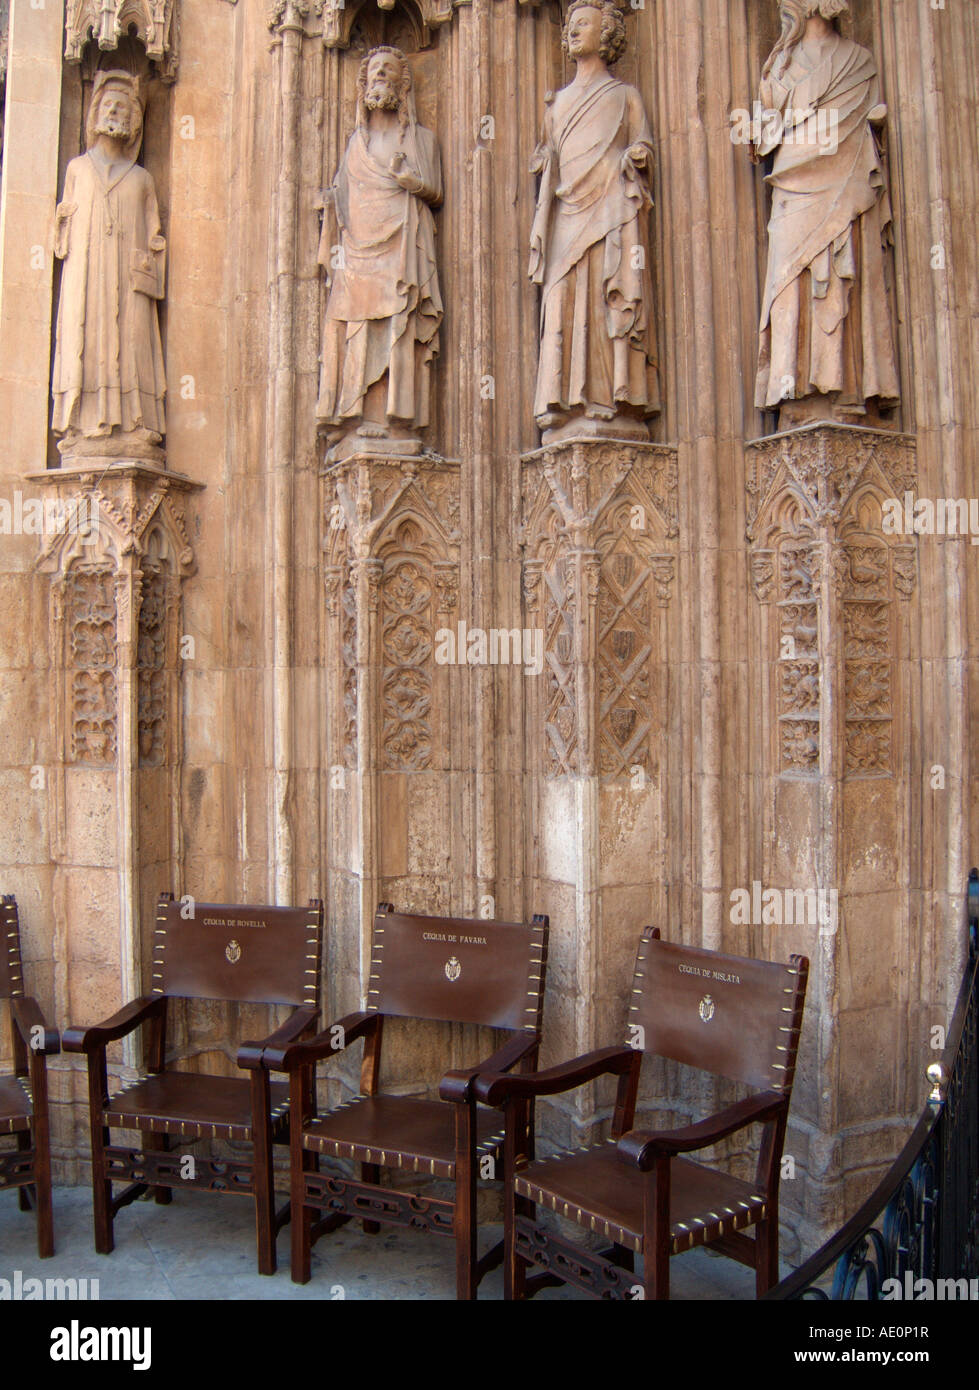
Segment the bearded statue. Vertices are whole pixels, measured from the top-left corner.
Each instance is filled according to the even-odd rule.
[[[385,46],[371,50],[362,61],[357,80],[357,119],[333,185],[324,195],[324,218],[320,254],[330,288],[323,337],[318,417],[338,458],[364,448],[383,453],[417,453],[423,448],[418,433],[430,423],[430,372],[438,349],[442,307],[435,257],[433,209],[442,201],[440,153],[434,135],[416,121],[410,66],[400,49]],[[330,244],[331,208],[340,238]]]

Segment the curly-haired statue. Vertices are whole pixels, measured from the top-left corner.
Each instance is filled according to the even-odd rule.
[[[155,457],[165,429],[165,373],[157,306],[164,293],[165,251],[153,178],[136,161],[142,138],[143,112],[137,79],[124,71],[101,71],[96,79],[87,119],[87,152],[70,161],[58,210],[54,252],[64,263],[57,319],[56,346],[52,380],[52,424],[63,456],[120,456]]]
[[[780,429],[830,417],[846,423],[887,423],[878,411],[895,406],[899,393],[886,274],[892,216],[874,127],[887,115],[880,101],[877,68],[872,54],[838,32],[836,18],[849,11],[847,0],[781,0],[782,33],[763,69],[760,94],[761,126],[754,150],[756,159],[775,154],[766,182],[773,188],[767,276],[761,318],[756,404],[760,409],[779,409]]]
[[[659,409],[657,371],[653,349],[652,301],[648,229],[653,148],[640,93],[607,71],[625,49],[625,24],[618,6],[605,0],[575,0],[567,14],[563,44],[578,69],[571,84],[548,97],[542,135],[531,170],[542,175],[531,239],[530,278],[541,287],[541,343],[534,412],[545,442],[573,436],[647,438],[646,419]]]
[[[434,134],[416,122],[410,66],[401,50],[386,46],[372,49],[362,61],[357,79],[357,120],[332,187],[323,194],[325,208],[319,258],[331,287],[325,321],[317,418],[326,429],[337,458],[363,448],[388,453],[420,452],[419,430],[429,424],[430,366],[438,351],[442,307],[435,260],[433,209],[442,201],[440,154]],[[335,210],[339,241],[331,241],[330,206]]]

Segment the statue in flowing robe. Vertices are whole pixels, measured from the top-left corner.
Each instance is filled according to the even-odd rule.
[[[87,152],[68,163],[63,196],[56,213],[55,255],[64,261],[57,320],[52,389],[52,423],[62,455],[156,456],[165,428],[165,372],[157,306],[164,295],[165,250],[153,177],[135,162],[142,137],[143,112],[137,79],[126,72],[102,71],[97,76],[87,119]]]
[[[430,369],[439,349],[439,329],[443,313],[435,257],[433,208],[442,202],[440,153],[434,134],[416,122],[410,66],[401,50],[385,46],[369,51],[359,69],[357,121],[332,187],[324,195],[324,207],[335,211],[340,243],[330,246],[328,215],[324,212],[320,257],[330,289],[324,328],[317,418],[326,429],[336,456],[361,448],[394,453],[420,452],[418,432],[430,423]]]
[[[641,96],[635,88],[613,77],[607,69],[625,50],[625,29],[621,11],[607,0],[576,0],[567,14],[563,44],[577,66],[575,80],[555,95],[549,94],[542,135],[531,170],[542,176],[531,237],[530,278],[541,287],[540,351],[534,411],[544,442],[573,435],[648,438],[647,418],[659,410],[658,375],[653,346],[652,301],[648,228],[653,148]]]
[[[877,67],[871,53],[838,33],[834,18],[849,9],[846,0],[782,0],[782,35],[764,67],[760,91],[761,123],[754,145],[755,159],[775,154],[766,182],[772,187],[768,264],[761,317],[756,403],[760,409],[780,409],[780,429],[826,417],[849,423],[888,423],[879,413],[898,404],[899,391],[887,275],[891,212],[874,125],[883,121],[887,109],[880,103]]]

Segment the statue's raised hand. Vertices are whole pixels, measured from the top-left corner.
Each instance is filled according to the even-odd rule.
[[[419,174],[410,167],[403,151],[397,151],[390,160],[389,170],[400,186],[410,192],[417,193],[424,185],[423,181]]]

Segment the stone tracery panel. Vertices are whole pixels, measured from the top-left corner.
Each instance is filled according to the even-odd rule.
[[[114,571],[110,566],[77,564],[70,569],[64,581],[67,651],[70,761],[97,766],[111,765],[116,759],[117,745],[116,633],[117,612]]]
[[[841,767],[846,778],[890,776],[895,772],[895,691],[898,653],[894,604],[911,596],[916,576],[915,547],[885,538],[881,528],[882,500],[912,491],[916,484],[913,440],[904,435],[837,426],[815,426],[748,445],[747,515],[753,592],[762,604],[775,603],[777,617],[772,629],[778,773],[816,777],[820,772],[821,685],[827,653],[820,640],[820,610],[825,601],[830,605],[828,630],[839,647],[840,690],[829,693],[841,713]]]
[[[171,569],[163,554],[158,533],[154,533],[152,547],[142,561],[137,632],[137,736],[140,766],[157,766],[165,761],[167,734],[168,681],[167,665],[169,592],[171,583]]]
[[[599,772],[604,776],[618,776],[638,766],[646,770],[650,763],[649,740],[652,727],[650,700],[651,673],[650,667],[653,656],[654,584],[652,565],[633,542],[627,528],[627,519],[622,516],[623,530],[602,558],[599,574],[598,627]]]
[[[328,522],[325,576],[328,609],[336,636],[331,762],[353,769],[358,766],[358,735],[367,713],[359,705],[368,688],[360,686],[357,675],[365,665],[376,673],[377,721],[366,719],[366,730],[378,729],[377,765],[385,771],[417,771],[442,766],[446,742],[438,737],[435,637],[445,615],[456,606],[458,595],[459,500],[457,467],[433,456],[400,460],[380,456],[356,455],[326,469]]]
[[[669,543],[678,532],[676,452],[666,446],[578,440],[552,444],[524,458],[524,595],[528,615],[542,628],[545,665],[544,698],[539,702],[535,736],[541,747],[545,777],[576,776],[593,769],[605,780],[649,772],[652,766],[654,662],[664,659],[661,611],[670,605],[675,562]],[[595,707],[582,709],[582,698]]]
[[[419,528],[408,522],[399,527],[396,552],[387,559],[380,584],[381,700],[381,733],[382,765],[386,770],[415,771],[433,766],[433,730],[431,721],[434,678],[435,586],[432,568],[421,549]]]
[[[576,597],[567,562],[559,562],[554,568],[541,576],[543,601],[543,627],[547,690],[544,717],[546,772],[550,776],[572,775],[576,767],[578,732],[577,704],[574,683],[574,632],[576,617]]]

